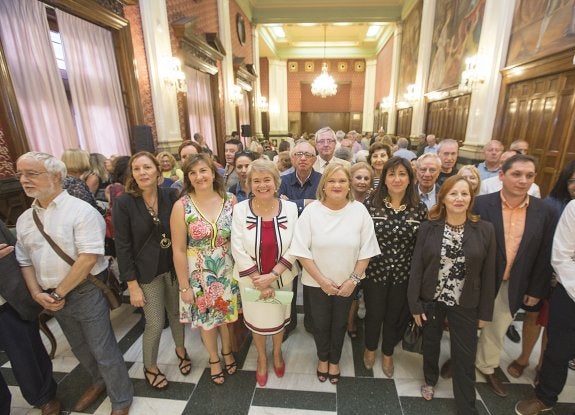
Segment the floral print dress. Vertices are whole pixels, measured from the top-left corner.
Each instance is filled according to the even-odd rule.
[[[180,321],[190,323],[193,329],[199,327],[208,330],[223,324],[236,321],[238,317],[238,295],[239,289],[237,283],[232,277],[233,263],[230,246],[233,200],[232,194],[228,193],[223,201],[220,213],[215,223],[209,222],[195,205],[190,195],[183,196],[180,200],[184,207],[184,214],[188,232],[187,252],[190,286],[193,290],[195,298],[194,304],[187,304],[180,301]]]

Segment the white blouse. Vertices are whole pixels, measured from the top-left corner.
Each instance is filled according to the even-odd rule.
[[[332,210],[323,205],[320,201],[314,201],[304,209],[297,223],[290,251],[291,256],[312,259],[324,276],[341,285],[354,270],[357,261],[373,257],[381,253],[375,234],[373,221],[366,208],[362,203],[355,201],[348,203],[344,208],[337,210]],[[319,287],[319,285],[304,268],[302,275],[302,283],[308,286]]]

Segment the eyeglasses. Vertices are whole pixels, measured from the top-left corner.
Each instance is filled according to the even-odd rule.
[[[575,184],[575,179],[568,179],[567,182],[569,185]]]
[[[43,174],[48,174],[48,172],[46,171],[41,172],[31,171],[27,171],[23,172],[18,172],[15,174],[15,178],[18,180],[20,180],[23,176],[29,179],[35,179],[39,176]]]
[[[316,141],[316,144],[322,145],[329,144],[333,144],[337,141],[334,139],[324,139]]]
[[[293,153],[293,155],[294,157],[299,158],[310,159],[315,157],[315,154],[314,154],[307,152],[297,152]]]

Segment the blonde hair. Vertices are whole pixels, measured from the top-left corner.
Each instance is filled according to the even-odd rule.
[[[266,159],[260,158],[251,162],[247,170],[246,179],[247,177],[247,186],[250,192],[252,191],[251,185],[251,181],[253,173],[268,173],[272,176],[276,188],[276,192],[278,191],[281,183],[281,179],[277,167],[275,163]]]
[[[464,177],[462,173],[466,170],[470,171],[476,178],[478,182],[477,183],[477,187],[474,192],[475,196],[478,196],[480,192],[481,184],[481,177],[479,171],[476,166],[469,164],[471,165],[465,165],[460,168],[457,174],[459,176]]]
[[[171,164],[171,170],[175,169],[176,165],[176,160],[174,156],[170,153],[165,151],[158,153],[156,157],[157,161],[160,163],[160,167],[161,165],[162,158],[167,157],[168,157],[169,160]]]
[[[344,171],[348,180],[349,185],[349,189],[347,195],[347,201],[353,201],[353,195],[351,189],[351,174],[349,168],[342,164],[330,163],[325,169],[319,182],[316,194],[316,199],[322,202],[326,199],[325,186],[330,177],[338,171]]]
[[[81,176],[90,171],[90,157],[88,152],[84,150],[78,149],[66,149],[62,155],[61,160],[66,165],[67,171],[69,175],[77,175]]]

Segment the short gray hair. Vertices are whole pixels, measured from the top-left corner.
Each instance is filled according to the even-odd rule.
[[[422,161],[428,158],[431,158],[436,162],[438,169],[441,169],[441,160],[437,154],[433,153],[425,153],[419,157],[416,162],[416,167],[420,169]]]
[[[437,153],[439,153],[444,146],[447,145],[453,145],[457,146],[458,149],[459,147],[459,145],[457,141],[453,139],[449,138],[447,138],[441,140],[438,145]]]
[[[23,159],[27,159],[42,162],[47,171],[51,175],[59,175],[62,185],[67,174],[67,170],[66,165],[62,161],[51,155],[47,153],[31,151],[24,154],[20,156],[17,160],[17,162]]]
[[[403,148],[406,149],[409,145],[409,141],[408,139],[404,137],[399,137],[397,141],[397,144],[399,148]]]

